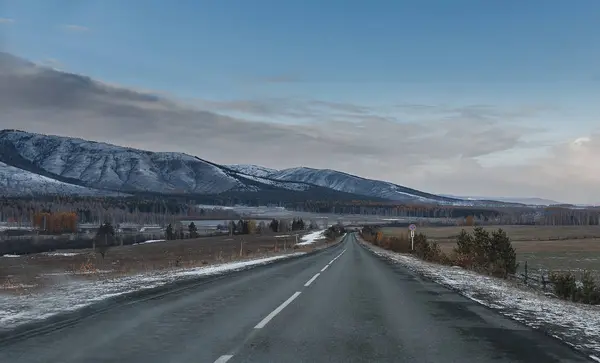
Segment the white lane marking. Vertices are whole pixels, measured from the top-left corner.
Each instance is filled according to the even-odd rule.
[[[321,271],[322,272],[323,272],[330,266],[328,265],[324,265],[326,266],[322,268]]]
[[[316,273],[313,277],[304,284],[305,287],[308,287],[320,274],[321,273]]]
[[[346,250],[345,248],[341,253],[331,260],[329,263],[330,264],[336,261]]]
[[[273,311],[254,327],[256,329],[260,329],[262,328],[272,319],[279,313],[288,305],[302,293],[297,291],[289,298]]]
[[[234,355],[223,355],[217,359],[214,363],[224,363],[230,360],[233,356]]]

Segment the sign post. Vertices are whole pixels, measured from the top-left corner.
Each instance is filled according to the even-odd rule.
[[[414,251],[414,238],[416,227],[416,225],[414,224],[410,224],[409,227],[411,239],[411,250]]]

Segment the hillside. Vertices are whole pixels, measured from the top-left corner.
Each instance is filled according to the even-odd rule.
[[[363,178],[353,175],[329,169],[316,169],[305,167],[301,167],[278,170],[270,169],[254,165],[241,165],[229,165],[228,167],[248,174],[259,175],[263,177],[277,180],[309,183],[330,189],[369,197],[379,198],[396,201],[408,201],[428,203],[436,202],[439,203],[460,203],[461,199],[439,196],[424,192],[387,182]]]

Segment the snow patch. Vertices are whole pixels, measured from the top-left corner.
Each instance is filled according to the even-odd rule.
[[[10,254],[6,254],[1,257],[12,258],[16,258],[21,256],[18,255]]]
[[[296,245],[308,245],[313,244],[317,242],[320,240],[325,238],[324,234],[326,230],[320,230],[318,231],[312,232],[302,237],[300,242]]]
[[[157,240],[149,240],[142,242],[132,244],[134,245],[138,245],[154,243],[163,242],[167,241],[164,239],[159,239]]]
[[[81,253],[67,252],[47,252],[43,255],[50,256],[63,257],[67,257],[76,256],[80,254]]]

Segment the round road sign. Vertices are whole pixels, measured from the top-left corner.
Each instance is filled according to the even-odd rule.
[[[416,230],[416,226],[415,224],[411,224],[410,226],[409,224],[409,229],[412,231]]]

